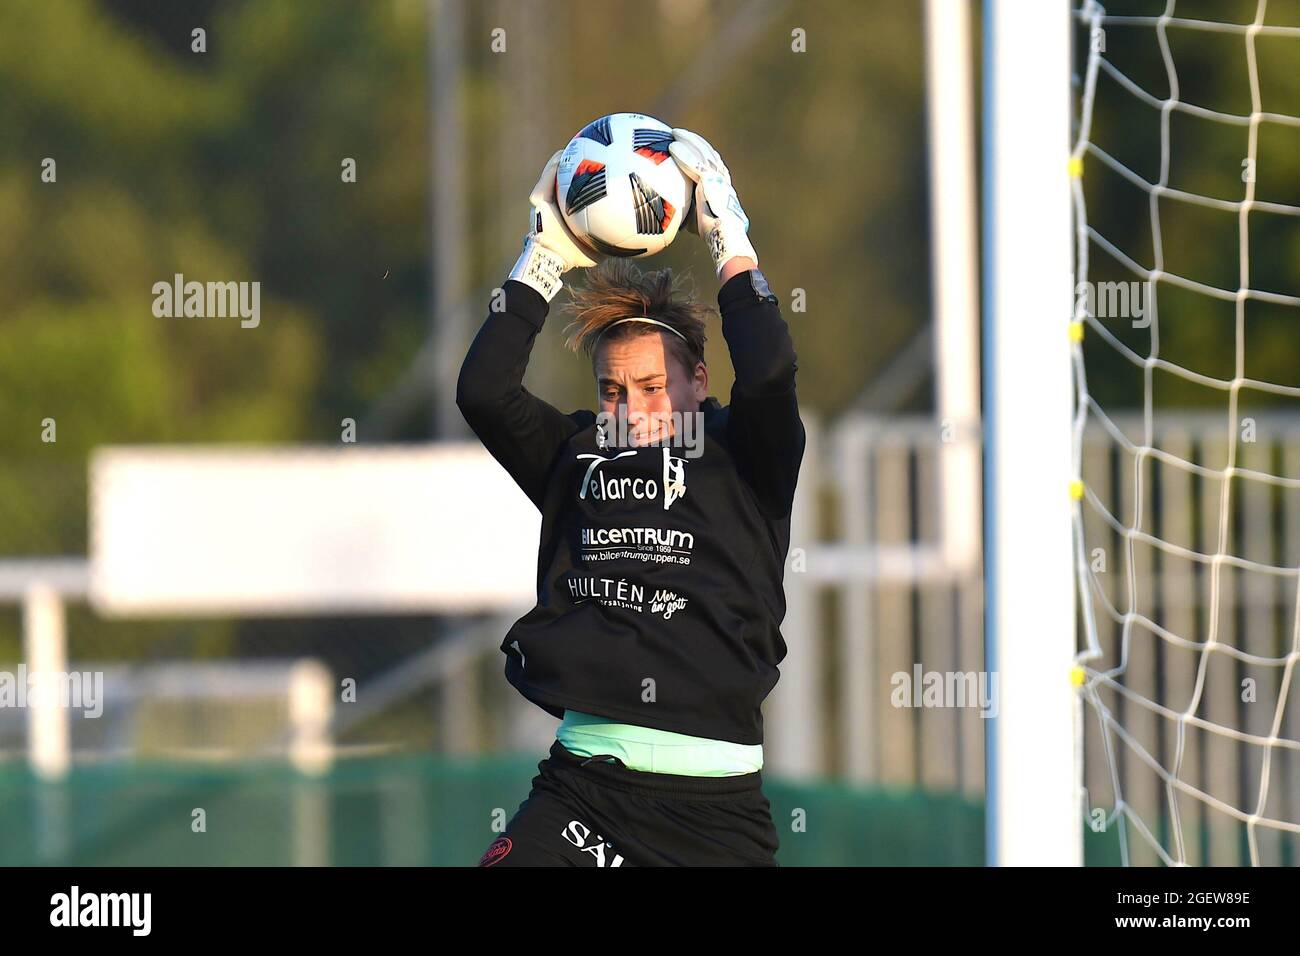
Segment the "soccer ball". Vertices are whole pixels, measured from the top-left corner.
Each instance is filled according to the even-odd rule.
[[[589,123],[571,140],[563,152],[557,170],[557,204],[566,223],[579,239],[601,254],[623,257],[645,257],[663,250],[673,241],[688,209],[694,186],[670,156],[668,146],[673,140],[671,127],[656,119],[639,113],[614,113]]]

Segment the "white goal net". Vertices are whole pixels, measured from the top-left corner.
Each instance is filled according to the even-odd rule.
[[[1074,444],[1075,551],[1080,595],[1080,680],[1086,711],[1081,726],[1089,852],[1126,864],[1293,865],[1300,862],[1300,703],[1295,672],[1300,643],[1300,221],[1300,4],[1262,1],[1085,3],[1076,8],[1076,129],[1071,163],[1076,219],[1076,306],[1071,327],[1076,389]]]

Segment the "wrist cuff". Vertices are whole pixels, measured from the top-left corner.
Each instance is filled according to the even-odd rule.
[[[724,227],[718,226],[709,237],[708,242],[710,251],[715,263],[715,275],[720,275],[726,262],[735,257],[749,257],[758,265],[758,255],[743,230],[729,235]]]
[[[529,286],[539,293],[547,302],[551,301],[563,286],[562,275],[565,269],[565,261],[563,257],[542,246],[530,235],[525,240],[524,248],[508,277]]]

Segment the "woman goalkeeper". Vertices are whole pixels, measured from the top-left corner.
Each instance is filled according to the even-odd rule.
[[[528,796],[480,865],[774,865],[779,840],[762,786],[762,701],[775,685],[785,649],[779,626],[784,614],[783,569],[789,545],[789,517],[805,440],[795,392],[796,357],[788,330],[747,235],[748,222],[721,157],[701,136],[676,128],[669,153],[696,185],[686,228],[705,238],[720,284],[717,304],[736,375],[728,406],[711,397],[704,356],[706,305],[695,301],[669,269],[645,274],[625,258],[597,264],[566,228],[556,205],[556,152],[530,197],[533,208],[522,254],[504,285],[504,311],[491,311],[468,352],[458,380],[457,403],[477,436],[542,512],[537,606],[514,624],[502,642],[508,682],[562,722]],[[570,344],[592,359],[599,410],[564,414],[521,386],[529,355],[566,271],[592,267],[586,287],[572,290]]]

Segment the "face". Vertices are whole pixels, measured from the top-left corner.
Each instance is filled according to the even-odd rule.
[[[638,446],[666,439],[676,433],[671,413],[696,412],[708,393],[707,367],[701,362],[688,372],[682,361],[666,342],[671,332],[659,331],[655,333],[601,343],[597,348],[595,366],[600,411],[613,416],[626,429],[631,443]]]

